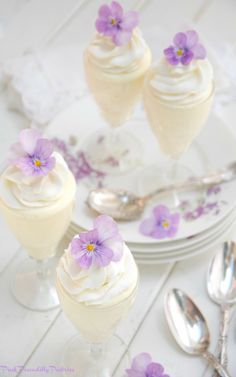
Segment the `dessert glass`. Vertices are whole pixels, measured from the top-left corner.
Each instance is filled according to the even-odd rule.
[[[24,250],[30,256],[17,266],[11,281],[11,290],[16,300],[24,306],[32,310],[41,311],[52,309],[59,305],[55,284],[55,256],[58,244],[65,233],[70,223],[75,200],[76,184],[75,180],[62,157],[58,153],[53,152],[51,157],[54,162],[54,167],[44,175],[25,175],[18,165],[19,159],[8,166],[2,173],[0,178],[1,186],[0,209],[7,223]],[[20,135],[21,139],[23,134],[30,139],[32,134],[37,136],[37,140],[43,140],[36,130],[23,130]],[[21,164],[24,158],[30,159],[29,155],[25,154],[21,159]],[[31,141],[32,145],[36,141],[34,136]],[[39,168],[40,156],[37,163]]]
[[[114,31],[113,35],[109,35],[109,30],[104,29],[104,19],[102,28],[100,27],[101,15],[101,7],[99,12],[100,16],[96,24],[98,33],[87,48],[84,54],[84,67],[88,86],[92,95],[101,111],[102,116],[108,125],[106,129],[99,130],[90,135],[85,143],[86,157],[93,167],[107,173],[115,174],[129,170],[136,166],[140,160],[140,143],[133,135],[126,131],[121,127],[130,117],[135,106],[141,97],[144,79],[146,73],[151,63],[151,53],[143,38],[139,29],[134,28],[138,22],[135,17],[137,17],[136,12],[131,12],[124,14],[120,5],[119,16],[113,11],[113,15]],[[117,26],[120,22],[120,16],[124,20],[129,13],[129,20],[132,13],[133,20],[130,25],[129,37],[124,40],[117,40],[116,36],[123,32],[121,27]],[[112,12],[108,6],[107,12]],[[138,127],[135,121],[134,127]]]
[[[198,44],[197,32],[189,31],[185,33],[178,33],[174,38],[175,47],[172,46],[165,50],[165,58],[162,58],[154,67],[150,69],[145,81],[143,94],[144,106],[149,124],[159,144],[160,149],[166,159],[161,166],[156,165],[146,169],[142,177],[142,182],[145,182],[146,186],[151,185],[148,189],[142,191],[150,191],[159,186],[186,180],[194,175],[193,170],[178,163],[181,156],[186,152],[205,124],[208,118],[212,105],[214,94],[213,72],[210,63],[205,57],[205,50],[202,45]],[[179,206],[179,199],[177,193],[173,192],[172,205]],[[184,49],[184,40],[187,47]]]
[[[130,251],[123,243],[123,255],[120,260],[111,261],[109,265],[103,266],[99,266],[100,272],[97,267],[92,266],[81,271],[71,257],[72,243],[60,261],[57,270],[57,280],[56,285],[61,306],[67,317],[75,327],[80,334],[75,336],[66,344],[63,354],[62,364],[72,367],[81,375],[85,377],[94,376],[103,377],[112,375],[119,357],[125,350],[125,345],[121,338],[113,335],[115,330],[118,325],[128,312],[134,303],[138,289],[138,270]],[[109,217],[103,215],[96,219],[105,219]],[[112,236],[108,241],[111,248],[112,246]],[[98,276],[101,274],[103,276],[102,281]],[[107,283],[111,287],[107,290]]]

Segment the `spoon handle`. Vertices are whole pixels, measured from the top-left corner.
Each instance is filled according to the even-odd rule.
[[[230,307],[222,307],[221,310],[221,317],[220,334],[218,342],[219,346],[219,359],[222,365],[226,367],[228,362],[227,353],[228,331],[229,327],[230,311]]]
[[[217,359],[217,358],[208,351],[205,351],[203,354],[203,356],[208,362],[217,372],[220,377],[231,377],[227,370],[222,365]]]

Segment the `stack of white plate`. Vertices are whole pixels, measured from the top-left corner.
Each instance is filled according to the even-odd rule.
[[[227,238],[236,220],[236,181],[221,186],[218,192],[207,193],[200,192],[184,193],[183,199],[188,201],[192,210],[201,204],[207,209],[198,217],[191,221],[186,220],[183,212],[181,212],[181,219],[178,231],[174,238],[156,239],[142,235],[139,230],[141,221],[149,217],[154,206],[160,204],[165,204],[165,198],[158,198],[146,208],[142,218],[137,221],[119,223],[120,232],[132,251],[137,261],[148,263],[164,263],[189,258],[201,252],[206,252]],[[236,159],[236,142],[230,131],[219,118],[212,115],[199,136],[196,143],[182,159],[182,163],[189,168],[196,175],[202,175],[223,168],[230,162]],[[93,101],[88,97],[69,108],[59,116],[49,126],[47,130],[48,137],[57,137],[63,140],[71,150],[71,154],[77,155],[78,150],[83,149],[83,141],[87,134],[93,131],[101,121]],[[142,169],[152,164],[154,160],[160,159],[157,142],[150,131],[144,117],[139,111],[138,115],[139,128],[134,128],[131,123],[128,130],[142,141],[144,153],[143,165],[136,170],[125,175],[113,177],[106,177],[103,182],[104,186],[128,189],[138,194],[137,177],[142,176]],[[89,190],[93,188],[91,179],[78,181],[78,189],[76,205],[70,230],[71,236],[81,229],[87,230],[92,228],[94,219],[96,215],[87,208],[86,201]],[[71,137],[78,139],[78,143],[69,147]],[[199,205],[199,198],[204,201]]]

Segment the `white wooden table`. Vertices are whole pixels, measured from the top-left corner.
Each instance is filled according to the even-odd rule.
[[[154,360],[163,364],[168,374],[173,377],[190,377],[211,376],[211,371],[207,370],[205,362],[199,358],[186,355],[178,348],[168,330],[163,311],[163,296],[170,287],[181,287],[190,294],[202,309],[209,321],[209,325],[212,336],[211,351],[215,350],[219,324],[219,308],[210,301],[206,292],[205,281],[207,266],[215,250],[209,250],[209,253],[195,258],[174,264],[146,266],[140,264],[141,286],[136,303],[126,320],[118,328],[117,333],[126,341],[133,356],[141,352],[149,352]],[[45,372],[29,371],[29,368],[59,366],[60,354],[64,344],[76,332],[59,308],[45,313],[30,312],[18,305],[12,297],[9,290],[9,281],[15,265],[25,256],[19,250],[19,246],[2,219],[0,218],[1,255],[0,266],[0,376],[43,376]],[[103,0],[0,0],[0,21],[2,25],[2,37],[0,41],[0,61],[16,57],[30,49],[53,48],[76,42],[81,52],[93,33],[93,25],[97,9]],[[205,36],[213,48],[217,48],[221,43],[236,41],[236,0],[178,0],[128,0],[123,2],[127,8],[135,7],[141,10],[142,28],[155,54],[157,50],[154,39],[149,39],[148,30],[158,27],[168,29],[167,40],[185,24],[195,25],[200,33]],[[25,118],[8,110],[3,92],[0,98],[0,158],[4,158],[9,145],[15,140],[19,130],[29,124]],[[232,314],[229,341],[229,369],[233,377],[236,375],[235,351],[236,347],[236,316]],[[235,120],[236,112],[235,102],[224,107],[224,119],[229,124]],[[119,368],[115,373],[116,377],[123,375],[122,359]],[[14,372],[14,366],[24,366],[26,370]],[[236,237],[236,228],[231,237]],[[56,376],[61,374],[55,372],[50,374]]]

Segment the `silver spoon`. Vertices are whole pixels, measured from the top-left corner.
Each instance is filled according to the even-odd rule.
[[[139,218],[143,212],[148,201],[149,201],[154,197],[161,194],[177,191],[196,188],[197,189],[231,181],[236,178],[236,162],[229,164],[226,170],[212,174],[211,175],[194,178],[185,182],[173,184],[160,188],[143,197],[139,197],[125,190],[116,190],[105,188],[97,189],[90,191],[86,202],[89,207],[97,212],[97,213],[110,215],[117,220],[133,220]]]
[[[183,350],[189,354],[201,356],[206,359],[211,366],[216,370],[221,377],[231,377],[227,371],[220,363],[208,350],[210,342],[210,336],[206,320],[196,305],[184,292],[179,289],[172,289],[167,294],[165,300],[165,313],[169,327],[176,341]]]
[[[221,318],[220,333],[218,343],[219,355],[219,359],[222,365],[227,366],[227,335],[229,327],[230,309],[232,305],[236,303],[236,244],[231,241],[223,243],[223,248],[214,257],[209,267],[207,277],[207,288],[210,298],[221,307]]]

